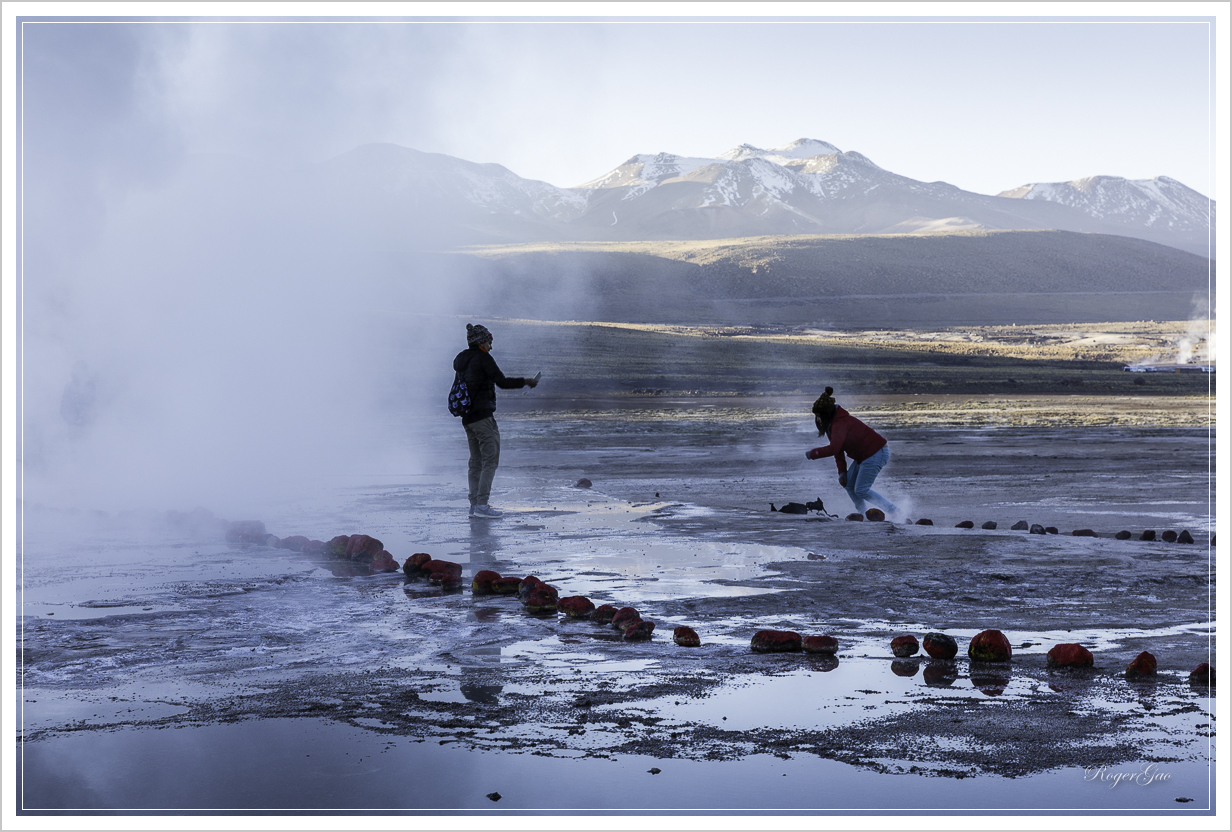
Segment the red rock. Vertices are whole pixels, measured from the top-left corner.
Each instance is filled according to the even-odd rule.
[[[346,556],[346,552],[350,537],[349,535],[340,535],[331,539],[326,545],[326,554],[332,557],[342,558]]]
[[[547,585],[540,579],[532,574],[522,579],[519,586],[518,593],[519,598],[523,598],[531,592],[541,585]]]
[[[228,524],[225,534],[226,543],[237,544],[251,544],[262,545],[266,543],[267,533],[263,521],[234,521]]]
[[[828,635],[804,637],[801,641],[801,646],[804,651],[811,654],[833,655],[837,652],[839,645],[838,641],[835,637]]]
[[[591,615],[591,620],[599,624],[605,625],[610,624],[614,616],[619,610],[613,605],[607,603],[596,608]]]
[[[652,621],[644,620],[639,618],[628,622],[622,630],[623,638],[630,641],[639,640],[647,640],[651,638],[655,625]]]
[[[896,660],[891,663],[891,670],[896,676],[905,677],[914,677],[919,670],[919,660],[913,660],[907,661],[903,660]]]
[[[1090,529],[1077,529],[1072,532],[1072,536],[1079,537],[1095,537],[1097,536],[1096,532]]]
[[[1006,637],[1000,630],[990,629],[977,634],[971,641],[968,650],[969,657],[972,661],[983,662],[1007,662],[1011,660],[1012,652],[1011,645]]]
[[[434,572],[429,577],[429,582],[440,586],[442,590],[448,591],[461,590],[463,586],[463,582],[461,576],[446,572]]]
[[[956,524],[956,528],[973,529],[974,527],[974,522],[969,520],[965,520]]]
[[[700,639],[696,631],[689,627],[685,626],[678,626],[673,631],[673,640],[675,644],[685,647],[700,647]]]
[[[1121,530],[1114,535],[1115,539],[1120,540],[1128,540],[1132,537],[1132,533],[1127,530]]]
[[[398,563],[389,552],[382,550],[369,564],[369,568],[376,572],[391,572],[398,571],[400,567]]]
[[[942,660],[952,659],[956,656],[958,648],[956,640],[949,636],[941,633],[932,632],[925,635],[923,641],[923,649],[931,658]]]
[[[865,519],[863,514],[858,512],[847,515],[845,519],[849,521],[864,521]]]
[[[1059,534],[1059,530],[1053,526],[1049,526],[1045,528],[1045,534]]]
[[[575,485],[576,488],[588,488],[592,487],[592,482],[587,478],[583,477],[578,480]]]
[[[555,613],[558,607],[558,597],[555,591],[545,587],[532,591],[522,599],[523,606],[529,612],[536,614]]]
[[[919,650],[919,642],[915,636],[909,634],[894,638],[891,642],[891,648],[893,653],[896,657],[903,658],[915,655]]]
[[[914,523],[917,525],[933,526],[934,522],[930,519],[925,518],[921,518]]]
[[[1189,682],[1194,685],[1203,685],[1211,687],[1215,687],[1215,670],[1207,663],[1201,663],[1189,675]]]
[[[514,577],[503,577],[492,582],[491,586],[491,590],[494,594],[503,595],[516,595],[520,589],[521,579]]]
[[[433,559],[430,554],[424,553],[415,553],[410,556],[403,565],[403,571],[409,577],[416,577],[422,574],[423,566]]]
[[[350,559],[358,561],[369,561],[378,555],[384,548],[380,540],[365,534],[355,534],[349,538],[346,550],[346,556]]]
[[[865,518],[870,521],[885,521],[886,516],[882,510],[875,508],[869,508],[865,513]]]
[[[628,621],[641,617],[635,608],[626,606],[620,609],[612,616],[610,623],[613,628],[618,630],[622,629]]]
[[[303,552],[304,546],[311,541],[306,537],[301,535],[295,535],[283,538],[278,545],[278,547],[298,552]]]
[[[1161,533],[1161,539],[1165,542],[1171,543],[1176,542],[1178,536],[1176,532],[1171,530],[1167,530]]]
[[[568,596],[559,600],[558,605],[558,609],[569,617],[575,619],[586,618],[595,610],[595,604],[589,599],[583,596]]]
[[[1145,530],[1141,533],[1140,540],[1145,541],[1152,541],[1156,540],[1156,534],[1155,530]]]
[[[1132,678],[1155,677],[1157,670],[1157,662],[1153,654],[1147,651],[1143,651],[1129,664],[1125,672],[1126,678]]]
[[[1192,544],[1195,542],[1193,537],[1188,530],[1183,530],[1178,534],[1176,542],[1183,544]]]
[[[981,525],[981,529],[986,530],[997,530],[997,525],[996,521],[990,521],[986,521]]]
[[[421,566],[422,572],[430,576],[435,573],[441,573],[450,574],[460,579],[462,574],[462,566],[458,563],[442,560],[431,559]]]
[[[1091,667],[1094,663],[1093,656],[1088,649],[1079,644],[1068,643],[1056,645],[1050,649],[1047,655],[1047,663],[1049,667]]]
[[[314,539],[303,545],[302,552],[308,554],[320,554],[324,553],[326,545],[325,542]]]
[[[472,581],[472,593],[476,595],[485,595],[493,593],[492,585],[494,581],[500,580],[501,576],[497,572],[490,570],[480,570],[474,574]]]
[[[751,642],[751,649],[755,652],[763,653],[778,652],[796,652],[802,650],[802,639],[799,633],[788,631],[763,630],[753,635]]]

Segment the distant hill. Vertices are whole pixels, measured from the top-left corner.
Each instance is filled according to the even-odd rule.
[[[724,239],[758,236],[837,234],[927,234],[960,230],[1057,230],[1134,237],[1207,256],[1213,219],[1213,202],[1167,176],[1141,182],[1100,176],[1072,183],[1025,185],[994,196],[970,193],[943,182],[923,183],[883,169],[862,154],[813,139],[801,139],[783,147],[766,150],[744,144],[716,158],[684,157],[666,153],[634,156],[602,176],[571,189],[522,178],[500,165],[475,163],[388,144],[366,145],[302,172],[304,196],[346,212],[338,218],[370,244],[393,248],[421,245],[426,238],[437,244]]]
[[[930,235],[808,235],[686,242],[535,244],[479,247],[451,256],[449,268],[479,284],[489,314],[528,318],[614,320],[647,322],[808,325],[832,328],[1144,320],[1184,320],[1195,316],[1195,303],[1204,306],[1208,299],[1209,260],[1177,249],[1125,237],[1064,232],[965,231]]]

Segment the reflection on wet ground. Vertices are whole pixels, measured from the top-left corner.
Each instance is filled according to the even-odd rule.
[[[1077,433],[1067,442],[1050,432],[1046,469],[1060,480],[1051,496],[1034,494],[1037,436],[1003,434],[994,449],[982,437],[941,430],[906,443],[885,475],[886,491],[938,520],[933,528],[770,513],[768,503],[822,496],[831,507],[844,505],[828,471],[776,462],[810,437],[741,431],[744,444],[723,441],[723,424],[699,424],[685,442],[651,430],[634,445],[593,449],[569,427],[511,420],[508,458],[498,480],[501,521],[469,520],[454,469],[336,490],[263,519],[277,535],[374,534],[401,561],[417,550],[464,564],[465,584],[478,569],[539,577],[568,594],[637,609],[657,625],[652,641],[634,644],[591,622],[526,614],[515,598],[451,592],[395,574],[338,578],[324,559],[262,546],[236,546],[155,523],[99,519],[76,527],[54,509],[26,511],[20,656],[23,793],[26,809],[143,809],[619,810],[1060,809],[1210,811],[1215,717],[1213,690],[1189,685],[1188,671],[1213,655],[1212,547],[1009,532],[1007,518],[1088,526],[1171,525],[1209,534],[1204,431],[1153,436]],[[762,628],[835,635],[837,656],[751,653],[750,636]],[[893,657],[891,637],[944,631],[961,645],[956,661]],[[1171,461],[1168,501],[1138,480],[1106,475],[1126,457]],[[1006,632],[1015,653],[1008,666],[967,661],[966,641],[990,626]],[[1045,654],[1059,643],[1081,643],[1097,657],[1088,671],[1049,670]],[[1143,649],[1159,657],[1159,677],[1144,683],[1124,679],[1124,666]],[[1150,766],[1167,775],[1140,786],[1108,788],[1106,774]],[[670,639],[678,624],[698,630],[702,647],[678,648]],[[395,784],[411,766],[433,785],[410,793]],[[997,531],[954,529],[967,516],[1002,520]],[[1189,478],[1176,468],[1178,446],[1202,463]],[[827,783],[825,800],[798,785],[802,776]],[[242,775],[250,767],[267,772],[259,789]]]

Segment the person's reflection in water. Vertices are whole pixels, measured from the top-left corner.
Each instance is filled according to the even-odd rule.
[[[502,685],[484,683],[488,681],[482,673],[464,671],[464,680],[461,684],[460,691],[467,700],[479,704],[494,705],[499,703],[499,695],[503,689]],[[499,658],[500,648],[480,648],[476,651],[472,651],[472,655],[494,655]]]
[[[492,524],[470,523],[469,554],[472,572],[487,568],[498,560],[497,556],[501,549],[501,535]]]

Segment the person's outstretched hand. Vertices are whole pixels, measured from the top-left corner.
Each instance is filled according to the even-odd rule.
[[[536,374],[536,376],[532,378],[527,380],[527,387],[533,388],[537,386],[541,377],[541,372]]]

